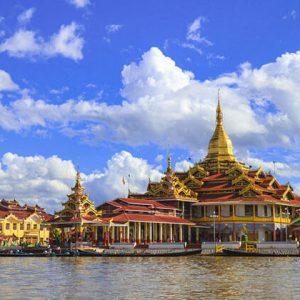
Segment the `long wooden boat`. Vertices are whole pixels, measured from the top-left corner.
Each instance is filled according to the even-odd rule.
[[[115,250],[111,249],[108,249],[101,252],[77,251],[79,252],[72,251],[61,253],[26,253],[22,252],[8,253],[0,253],[0,257],[72,257],[76,256],[83,257],[168,257],[196,255],[201,253],[201,249],[184,249],[180,250],[166,249],[159,250],[139,249],[135,250],[119,249]]]
[[[177,250],[171,249],[149,250],[150,249],[142,250],[143,249],[135,250],[123,250],[121,249],[115,250],[107,249],[109,250],[104,250],[102,254],[105,257],[170,257],[187,256],[199,254],[200,254],[202,249],[199,248],[195,249],[184,249],[180,250],[176,249]]]
[[[300,255],[299,253],[287,253],[281,252],[281,253],[274,251],[271,253],[250,252],[248,252],[244,251],[246,250],[234,249],[224,249],[223,251],[223,255],[228,256],[236,256],[255,257],[288,257],[292,256],[299,257]]]

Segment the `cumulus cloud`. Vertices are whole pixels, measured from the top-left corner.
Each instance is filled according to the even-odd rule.
[[[11,153],[5,153],[1,160],[0,179],[0,185],[1,197],[8,199],[15,198],[23,202],[34,204],[36,203],[48,209],[58,208],[61,201],[65,199],[66,195],[70,192],[70,186],[73,182],[76,174],[72,161],[65,161],[56,156],[46,158],[42,156],[32,156],[24,157]]]
[[[29,156],[25,157],[10,153],[5,153],[1,159],[0,172],[0,185],[1,197],[8,199],[15,198],[23,202],[39,205],[46,208],[50,212],[61,209],[61,203],[67,199],[67,194],[72,193],[70,188],[74,186],[76,170],[72,161],[68,160],[63,160],[57,156],[53,156],[46,158],[42,156]],[[107,163],[107,167],[101,171],[96,171],[89,174],[82,174],[82,181],[86,188],[86,192],[90,194],[90,198],[99,204],[107,200],[111,200],[115,197],[122,197],[126,194],[128,186],[122,185],[122,177],[128,178],[127,174],[130,174],[130,181],[129,185],[132,192],[141,192],[145,191],[148,181],[149,176],[154,180],[159,180],[162,174],[158,170],[158,168],[148,164],[146,160],[132,156],[129,152],[123,151],[114,155]]]
[[[15,84],[11,78],[10,74],[9,74],[3,70],[0,69],[0,91],[13,91],[18,89],[18,85],[16,83]]]
[[[59,55],[77,61],[83,58],[83,54],[82,51],[84,43],[84,39],[81,35],[82,28],[77,23],[73,22],[68,25],[62,25],[57,33],[56,33],[51,36],[49,41],[46,41],[40,36],[36,32],[24,29],[19,29],[13,36],[9,37],[0,44],[0,52],[7,52],[9,56],[22,58],[23,57],[54,57]]]
[[[187,160],[181,160],[183,161],[176,162],[175,166],[175,170],[179,172],[185,172],[189,170],[193,165],[194,164]]]
[[[69,3],[73,5],[77,8],[83,8],[90,4],[90,1],[88,0],[68,0]]]
[[[300,110],[300,88],[298,82],[300,75],[300,52],[284,54],[272,62],[253,69],[249,63],[244,63],[234,72],[221,75],[214,79],[202,81],[196,80],[191,72],[180,69],[171,58],[166,56],[157,48],[152,48],[142,56],[140,61],[124,66],[122,73],[123,86],[121,93],[124,99],[122,103],[111,105],[101,101],[69,100],[56,106],[43,100],[36,100],[28,95],[23,95],[22,98],[0,106],[2,120],[0,124],[3,128],[17,131],[35,126],[46,128],[58,128],[63,133],[69,136],[81,136],[86,142],[107,141],[135,146],[153,143],[165,148],[170,147],[187,149],[196,153],[204,153],[214,128],[217,91],[221,87],[221,101],[223,106],[225,127],[233,142],[235,149],[252,147],[259,148],[274,146],[287,147],[298,147],[300,135],[300,121],[298,117]]]
[[[31,8],[30,8],[24,11],[19,15],[17,19],[20,24],[23,25],[29,22],[33,16],[34,12],[35,12],[35,8],[33,7]]]
[[[160,167],[149,165],[146,160],[132,156],[132,154],[126,151],[122,151],[115,154],[107,163],[107,167],[94,179],[86,181],[86,185],[93,193],[97,197],[97,203],[103,202],[103,200],[110,200],[116,197],[127,196],[128,187],[132,193],[145,192],[149,178],[153,181],[158,181],[163,174],[159,172]],[[125,180],[125,186],[122,182],[123,176]]]

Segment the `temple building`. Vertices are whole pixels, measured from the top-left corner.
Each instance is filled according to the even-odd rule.
[[[177,172],[172,169],[171,156],[168,156],[168,164],[165,174],[158,183],[149,181],[146,193],[129,193],[128,198],[118,198],[104,203],[96,207],[84,192],[78,171],[75,185],[72,189],[73,193],[68,196],[68,201],[63,204],[63,210],[59,212],[47,223],[51,225],[52,231],[59,230],[61,244],[80,241],[106,245],[118,242],[144,244],[156,242],[175,242],[200,243],[206,241],[279,241],[285,240],[300,231],[300,226],[293,230],[286,228],[291,224],[300,225],[300,219],[298,211],[300,207],[300,198],[294,192],[289,183],[281,184],[274,175],[269,172],[265,172],[262,168],[254,169],[244,163],[237,160],[233,152],[232,143],[223,126],[223,114],[219,99],[216,111],[216,125],[213,135],[209,142],[207,155],[202,161],[195,163],[187,172]]]
[[[52,216],[46,213],[43,208],[42,208],[37,205],[33,206],[25,205],[21,206],[19,202],[15,200],[6,200],[2,199],[0,202],[0,245],[12,245],[27,244],[32,245],[39,244],[43,245],[49,243],[49,229],[45,226],[44,222],[49,220]]]
[[[287,239],[287,235],[294,232],[287,230],[287,226],[296,220],[300,225],[300,219],[297,211],[300,206],[300,200],[289,183],[282,184],[269,172],[265,172],[262,168],[254,169],[237,160],[233,152],[232,142],[225,131],[223,124],[223,115],[219,98],[216,113],[216,126],[208,147],[208,152],[203,161],[198,162],[186,172],[174,172],[171,167],[171,157],[168,158],[168,166],[165,177],[158,183],[149,182],[146,194],[130,194],[129,197],[141,199],[154,200],[162,204],[174,207],[180,211],[176,212],[183,217],[192,221],[196,224],[188,229],[193,232],[186,234],[190,243],[216,240],[227,241],[247,240],[258,241],[281,241]]]
[[[51,229],[53,244],[55,237],[55,230],[59,230],[59,243],[63,246],[88,243],[95,245],[102,244],[106,245],[118,242],[129,243],[129,242],[144,243],[174,241],[184,241],[183,231],[185,227],[190,227],[196,225],[191,221],[178,216],[179,211],[176,207],[164,205],[158,201],[143,199],[121,198],[102,204],[95,208],[94,203],[89,199],[87,194],[83,193],[84,189],[81,184],[80,175],[78,171],[75,185],[72,189],[73,193],[69,195],[67,202],[63,203],[63,208],[60,212],[56,212],[53,218],[47,222]],[[188,189],[188,193],[193,193]]]
[[[79,170],[76,176],[76,181],[71,194],[67,195],[68,199],[64,204],[62,202],[63,208],[60,212],[55,212],[53,218],[46,223],[50,225],[51,237],[51,243],[57,243],[63,245],[84,241],[97,242],[97,232],[98,226],[106,225],[100,219],[102,212],[96,210],[93,202],[89,199],[89,195],[84,192],[85,188],[81,184],[81,180]]]

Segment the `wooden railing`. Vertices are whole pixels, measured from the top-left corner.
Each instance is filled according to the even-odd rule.
[[[219,223],[228,223],[232,222],[239,223],[251,223],[255,222],[260,223],[283,223],[287,224],[291,223],[292,220],[288,218],[270,216],[266,217],[254,216],[239,216],[233,215],[235,216],[219,216],[215,218],[215,222]],[[204,216],[206,217],[193,217],[192,220],[196,222],[203,222],[212,223],[214,222],[214,218],[208,217]]]

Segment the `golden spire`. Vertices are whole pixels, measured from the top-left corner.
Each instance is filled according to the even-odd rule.
[[[76,193],[80,193],[84,190],[84,186],[83,188],[81,184],[81,179],[80,172],[78,169],[76,175],[76,179],[75,186],[71,189]]]
[[[216,111],[216,121],[217,125],[222,125],[223,123],[223,115],[222,108],[220,102],[220,90],[218,90],[218,103]]]
[[[222,161],[234,161],[236,160],[233,154],[233,149],[231,141],[224,129],[223,124],[223,117],[222,108],[220,102],[220,94],[218,90],[218,102],[216,112],[216,127],[213,135],[209,143],[208,152],[208,153],[204,161],[209,161],[213,160]]]
[[[168,156],[168,163],[167,172],[168,172],[172,171],[171,162],[171,156],[169,151]]]

